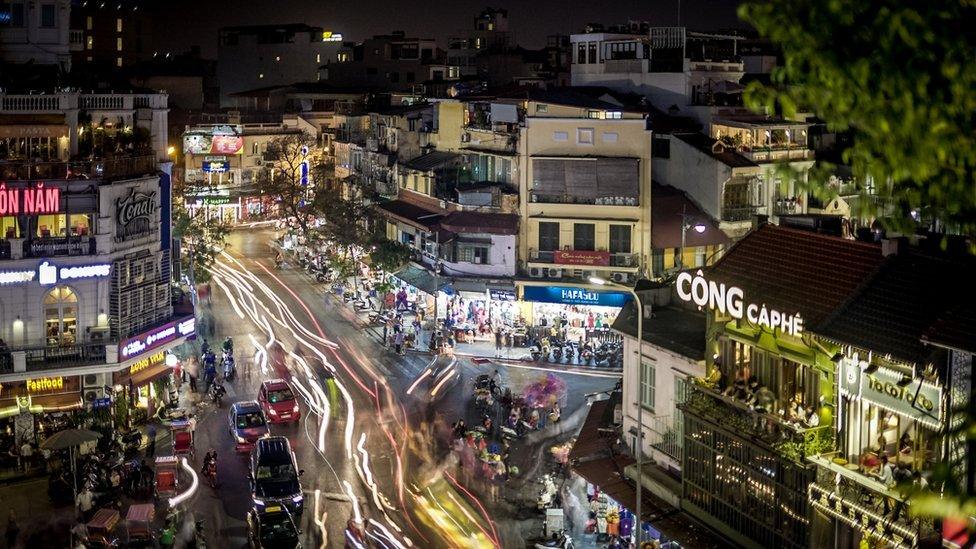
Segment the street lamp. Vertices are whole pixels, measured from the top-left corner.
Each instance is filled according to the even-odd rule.
[[[637,316],[638,376],[638,395],[637,426],[638,430],[636,454],[638,476],[637,480],[636,505],[635,511],[637,528],[636,544],[639,548],[643,535],[641,509],[642,503],[643,449],[643,439],[642,416],[643,405],[641,392],[643,385],[643,369],[641,363],[642,355],[642,327],[643,313],[640,298],[632,288],[603,279],[599,277],[592,276],[587,279],[591,284],[616,288],[627,291],[634,298]],[[623,366],[626,367],[626,360]]]
[[[699,234],[703,234],[706,229],[706,225],[700,221],[696,221],[694,216],[687,214],[683,208],[682,212],[679,214],[682,218],[681,227],[681,246],[678,258],[675,263],[680,268],[684,268],[683,257],[684,251],[686,244],[686,233],[688,229],[692,229]]]

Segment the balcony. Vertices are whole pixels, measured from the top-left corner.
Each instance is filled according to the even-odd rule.
[[[546,194],[529,191],[529,198],[532,203],[557,204],[603,205],[604,206],[639,206],[639,201],[637,197],[602,197],[590,198],[567,194],[560,195],[552,194]]]
[[[83,30],[70,29],[69,32],[69,51],[75,52],[84,50],[84,44],[85,38]]]
[[[803,145],[798,144],[793,147],[775,148],[777,147],[756,147],[750,150],[739,150],[740,153],[754,162],[759,163],[773,162],[814,160],[814,151],[808,149]]]
[[[773,201],[773,206],[772,211],[773,215],[790,215],[802,213],[802,208],[797,197],[776,197]]]
[[[31,372],[70,367],[93,365],[105,362],[107,355],[105,341],[52,346],[40,346],[8,350],[0,353],[0,374],[6,374],[15,372],[15,365],[18,361],[18,355],[22,355],[26,365],[26,371]]]
[[[811,505],[821,512],[859,529],[866,529],[872,532],[872,536],[878,536],[889,545],[896,547],[918,547],[921,542],[935,541],[937,546],[940,534],[932,528],[932,521],[910,516],[908,500],[902,492],[896,489],[889,489],[876,480],[861,473],[858,466],[850,464],[842,459],[832,459],[828,456],[814,456],[807,458],[818,466],[816,481],[808,486],[808,498]]]
[[[96,239],[92,236],[69,236],[67,237],[46,237],[36,238],[25,242],[24,251],[24,257],[42,258],[46,257],[96,255]]]
[[[832,450],[834,446],[832,426],[826,425],[810,428],[805,428],[787,420],[780,415],[762,412],[747,404],[733,397],[725,395],[712,388],[701,385],[689,385],[687,400],[679,408],[712,423],[721,426],[768,449],[797,464],[804,465],[808,456],[821,454]]]
[[[515,125],[501,124],[496,124],[494,128],[471,126],[465,127],[462,136],[462,145],[464,149],[498,153],[506,155],[514,155],[517,151],[518,136],[517,131],[512,131],[507,127]]]
[[[59,179],[103,179],[108,180],[157,173],[157,162],[155,156],[149,155],[118,157],[107,159],[64,162],[58,161],[14,161],[0,160],[0,180],[14,181],[18,180]]]
[[[737,222],[750,221],[758,212],[760,206],[725,206],[722,210],[721,220],[724,222]]]

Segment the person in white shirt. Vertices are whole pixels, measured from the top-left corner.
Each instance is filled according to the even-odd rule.
[[[25,471],[30,469],[32,460],[33,452],[32,447],[29,442],[25,441],[20,449],[20,454],[22,467]]]
[[[76,499],[76,505],[83,518],[87,518],[88,513],[90,512],[93,506],[94,495],[88,487],[86,486],[78,495]]]

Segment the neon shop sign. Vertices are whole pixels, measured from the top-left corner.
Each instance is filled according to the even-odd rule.
[[[133,357],[178,338],[193,334],[195,330],[195,317],[190,317],[185,319],[168,323],[156,329],[128,339],[120,347],[120,353],[125,358]]]
[[[48,285],[55,284],[59,281],[74,280],[109,276],[111,272],[111,264],[98,264],[60,267],[60,269],[46,261],[39,265],[38,270],[38,280],[41,285]]]
[[[778,329],[790,335],[796,336],[803,332],[803,320],[799,313],[790,314],[769,308],[764,304],[748,303],[744,298],[744,293],[741,288],[707,280],[700,270],[694,275],[686,271],[679,274],[676,281],[676,289],[679,298],[687,302],[692,302],[699,306],[718,311],[739,320],[744,318],[753,324],[767,327],[774,330]]]
[[[5,183],[0,182],[0,216],[27,215],[39,215],[59,213],[61,201],[60,188],[54,187],[47,187],[41,182],[32,187],[20,188],[8,188]]]

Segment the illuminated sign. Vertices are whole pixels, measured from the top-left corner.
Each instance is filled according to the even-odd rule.
[[[812,482],[808,487],[808,498],[811,505],[828,516],[838,519],[863,532],[867,532],[873,538],[885,541],[896,547],[916,547],[918,542],[917,532],[903,524],[892,520],[888,517],[878,513],[877,509],[866,508],[852,499],[848,499],[834,492]]]
[[[64,378],[59,376],[60,377],[50,377],[28,380],[26,385],[29,394],[34,394],[46,392],[61,391],[64,389]]]
[[[60,213],[60,189],[56,187],[47,187],[42,183],[37,183],[35,187],[19,188],[8,188],[5,183],[0,183],[0,216],[27,215],[38,215]]]
[[[335,33],[331,31],[324,31],[323,34],[323,39],[322,37],[323,42],[340,42],[344,39],[341,33]]]
[[[905,378],[901,373],[882,367],[871,373],[866,373],[869,363],[859,359],[856,354],[852,357],[843,359],[842,368],[841,392],[849,396],[859,397],[861,400],[889,411],[918,421],[931,427],[937,428],[941,426],[943,409],[942,400],[942,389],[938,386],[920,379]]]
[[[152,366],[155,366],[164,362],[165,360],[165,352],[160,352],[142,359],[130,366],[129,370],[129,374],[132,375],[138,372],[146,369]]]
[[[36,274],[36,270],[17,270],[15,271],[0,271],[0,285],[16,284],[20,283],[29,282],[33,280]]]
[[[117,239],[122,240],[145,235],[150,233],[153,226],[153,218],[157,208],[156,201],[157,192],[153,191],[149,193],[136,192],[133,187],[127,196],[116,199]]]
[[[223,161],[204,161],[202,164],[202,171],[206,173],[227,173],[230,169],[230,162],[222,160]]]
[[[197,199],[196,202],[199,205],[223,205],[231,203],[231,197],[203,197]]]
[[[584,305],[621,307],[632,298],[629,294],[614,292],[599,292],[583,288],[551,286],[526,286],[523,291],[523,297],[524,301]]]
[[[766,307],[766,305],[746,302],[741,288],[707,280],[699,269],[694,276],[687,272],[681,272],[676,279],[677,296],[684,301],[693,302],[700,307],[706,307],[712,310],[717,310],[722,314],[727,314],[736,319],[746,318],[751,324],[765,326],[795,336],[803,332],[803,321],[799,313],[789,314]]]
[[[240,127],[227,125],[210,128],[189,130],[183,136],[183,148],[185,154],[206,155],[233,155],[240,154],[243,149],[243,139]]]
[[[195,330],[195,317],[192,316],[184,319],[170,322],[155,329],[125,340],[119,346],[121,356],[126,359],[137,356],[152,349],[181,337],[192,335]]]
[[[59,281],[72,280],[109,276],[111,272],[111,264],[98,264],[74,266],[57,267],[46,261],[39,265],[37,269],[38,275],[38,280],[41,285],[50,285],[55,284]]]
[[[558,250],[553,253],[554,263],[571,265],[608,266],[610,263],[610,256],[609,252],[601,251],[580,251]]]

